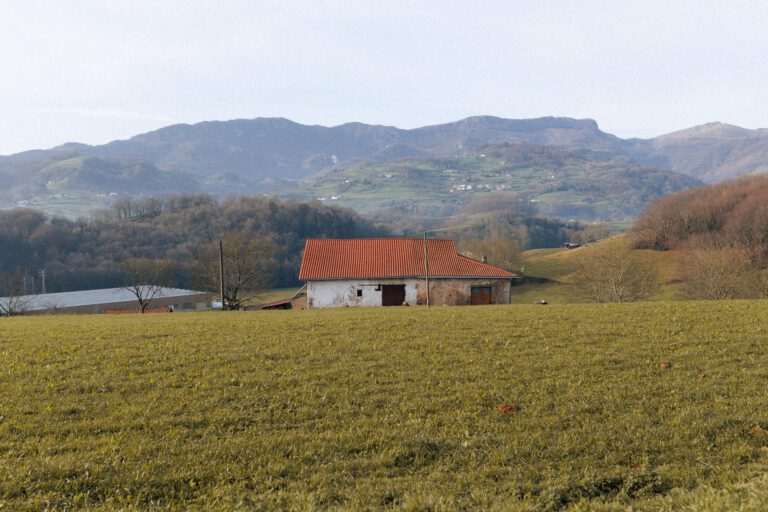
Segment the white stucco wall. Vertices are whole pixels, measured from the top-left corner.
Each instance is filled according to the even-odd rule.
[[[409,305],[416,305],[418,289],[420,280],[410,278],[394,280],[390,279],[376,280],[345,280],[311,281],[307,283],[308,308],[322,308],[347,306],[351,307],[362,306],[368,306],[373,307],[382,305],[382,292],[375,289],[380,285],[390,285],[405,284],[405,302]],[[357,297],[357,290],[362,290],[362,297]]]

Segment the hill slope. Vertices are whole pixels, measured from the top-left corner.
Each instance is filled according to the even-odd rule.
[[[612,246],[625,245],[629,243],[626,235],[621,235],[576,249],[538,249],[526,251],[523,256],[523,268],[525,276],[523,283],[513,289],[513,304],[532,304],[545,300],[552,304],[587,302],[592,300],[582,296],[574,284],[574,274],[578,269],[578,258],[588,258],[593,252]],[[687,255],[680,251],[672,251],[636,250],[643,260],[654,264],[659,273],[660,291],[652,300],[673,300],[679,298],[682,284],[680,278],[681,262]]]
[[[689,175],[710,183],[720,182],[740,175],[762,173],[768,172],[768,129],[750,130],[722,123],[709,123],[637,143],[628,153],[636,159],[655,166]]]
[[[520,209],[519,201],[529,202],[537,214],[569,219],[622,221],[637,217],[649,201],[664,195],[700,185],[698,181],[686,176],[632,163],[608,153],[585,150],[568,150],[558,147],[528,144],[506,144],[485,147],[468,156],[452,158],[405,158],[388,162],[374,163],[365,162],[325,173],[309,185],[292,189],[294,197],[319,199],[350,207],[366,214],[408,213],[429,217],[451,216],[469,206],[481,203],[483,199],[492,196],[499,200],[506,194],[508,203],[496,201],[495,208]]]
[[[144,196],[170,191],[178,193],[198,193],[204,187],[194,178],[177,171],[162,170],[150,163],[137,159],[125,159],[85,156],[72,152],[59,152],[55,158],[40,160],[15,159],[0,167],[0,177],[5,185],[0,193],[0,202],[47,210],[47,212],[69,216],[83,215],[89,209],[106,206],[118,195]]]
[[[765,172],[768,168],[768,130],[751,130],[715,123],[645,140],[624,140],[600,130],[595,120],[550,117],[518,120],[486,116],[477,116],[450,123],[406,130],[394,127],[351,123],[330,127],[304,125],[280,118],[262,118],[175,125],[100,146],[72,143],[48,150],[34,150],[0,158],[0,176],[9,186],[0,191],[0,207],[9,207],[21,200],[45,208],[45,191],[40,191],[40,182],[61,182],[65,176],[39,176],[53,162],[77,158],[95,158],[90,162],[100,162],[99,178],[89,181],[86,176],[63,192],[86,203],[98,202],[93,195],[95,190],[103,191],[104,174],[116,172],[114,162],[125,168],[139,163],[149,169],[173,173],[171,183],[146,188],[171,193],[197,190],[223,196],[230,194],[276,193],[294,187],[296,183],[327,172],[371,163],[389,163],[404,159],[468,158],[478,154],[484,147],[505,144],[521,144],[587,151],[604,159],[621,159],[655,169],[678,172],[709,182],[722,180],[739,174]],[[136,185],[110,191],[122,195],[136,194]]]

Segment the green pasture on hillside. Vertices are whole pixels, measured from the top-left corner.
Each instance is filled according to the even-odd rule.
[[[395,308],[119,316],[63,316],[0,318],[0,504],[4,510],[314,510],[624,510],[720,510],[724,509],[765,510],[768,505],[768,301],[733,301],[582,305]]]

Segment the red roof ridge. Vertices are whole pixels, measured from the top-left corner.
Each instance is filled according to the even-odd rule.
[[[365,238],[367,237],[349,238],[307,238],[305,242],[316,241],[337,241],[348,242],[371,241],[391,241],[402,240],[423,242],[425,239],[422,237],[406,237],[373,237]],[[427,242],[450,242],[455,244],[455,240],[447,238],[426,238]]]
[[[425,242],[429,261],[428,275],[437,277],[476,278],[517,278],[517,274],[459,254],[456,248],[455,241],[450,239],[427,239],[412,237],[380,237],[376,238],[328,239],[315,238],[307,239],[299,276],[300,280],[347,279],[424,277],[426,273],[424,266],[424,248]]]
[[[458,257],[480,265],[495,269],[499,269],[504,271],[509,272],[517,277],[519,277],[517,273],[509,271],[500,267],[495,266],[483,261],[479,260],[457,253]]]

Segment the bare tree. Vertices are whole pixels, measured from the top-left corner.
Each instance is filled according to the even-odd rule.
[[[230,310],[240,310],[250,301],[248,297],[243,296],[243,291],[263,288],[269,285],[272,280],[276,246],[271,239],[263,237],[252,237],[242,234],[232,234],[226,236],[223,240],[224,285],[223,309]],[[201,284],[211,290],[219,290],[220,273],[219,268],[219,248],[217,243],[203,252],[201,259],[200,272]]]
[[[755,282],[756,272],[750,263],[749,257],[744,249],[729,247],[714,247],[706,248],[703,247],[691,250],[689,255],[682,264],[681,272],[684,280],[683,292],[685,297],[690,299],[721,300],[739,298],[745,298],[755,294]]]
[[[470,240],[462,242],[460,245],[463,254],[476,259],[487,258],[488,263],[502,268],[508,270],[515,270],[520,268],[521,264],[521,246],[520,241],[504,237],[493,237],[477,240]]]
[[[25,274],[21,269],[7,274],[0,276],[0,316],[13,316],[21,314],[26,311],[28,305],[28,296],[25,295]]]
[[[610,226],[606,223],[602,222],[600,223],[587,225],[583,230],[574,232],[570,240],[576,242],[583,244],[593,243],[599,240],[607,239],[611,236],[612,230]]]
[[[155,260],[142,257],[140,258],[129,258],[123,262],[123,268],[125,272],[127,281],[124,288],[136,296],[142,315],[163,288],[170,285],[172,278],[172,264],[170,260]]]
[[[768,298],[768,271],[764,270],[756,270],[755,272],[754,287],[756,291],[759,298],[765,299]]]
[[[577,261],[578,268],[575,274],[574,282],[581,291],[584,297],[594,302],[630,302],[650,298],[659,291],[658,271],[654,263],[647,259],[643,259],[640,254],[623,245],[597,248],[583,254]]]
[[[57,313],[62,306],[61,302],[54,299],[49,298],[43,302],[42,301],[42,306],[44,311],[49,314],[53,314]]]

